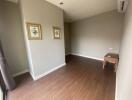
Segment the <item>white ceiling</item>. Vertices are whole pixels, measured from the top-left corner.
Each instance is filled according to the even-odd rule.
[[[65,20],[68,21],[74,21],[82,19],[93,16],[109,11],[116,9],[117,9],[117,0],[46,0],[51,3],[52,3],[57,6],[63,9],[65,13]],[[59,4],[61,1],[65,3],[62,5]]]

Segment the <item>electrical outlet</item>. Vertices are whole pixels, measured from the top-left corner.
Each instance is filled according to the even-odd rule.
[[[112,52],[113,48],[108,48],[110,52],[111,50]]]

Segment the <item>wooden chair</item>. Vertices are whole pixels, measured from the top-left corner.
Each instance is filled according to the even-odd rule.
[[[107,62],[114,64],[114,68],[115,70],[114,71],[116,72],[118,65],[119,59],[119,55],[117,54],[111,53],[109,53],[104,56],[103,69],[105,69],[105,66]]]

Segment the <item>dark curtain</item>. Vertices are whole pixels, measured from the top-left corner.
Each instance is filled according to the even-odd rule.
[[[1,42],[0,44],[0,68],[1,74],[3,78],[4,82],[5,85],[7,90],[13,90],[15,87],[15,82],[10,72],[6,61],[4,55],[2,48]]]

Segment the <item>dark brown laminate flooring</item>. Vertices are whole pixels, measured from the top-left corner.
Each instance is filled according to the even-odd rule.
[[[103,72],[102,66],[102,62],[85,58],[74,56],[69,56],[67,62],[68,62],[67,65],[42,78],[36,81],[33,81],[28,73],[20,76],[16,78],[17,86],[17,88],[11,92],[8,93],[8,100],[114,100],[115,92],[115,72],[114,74],[112,67],[111,69],[111,65],[107,65],[107,67]]]

